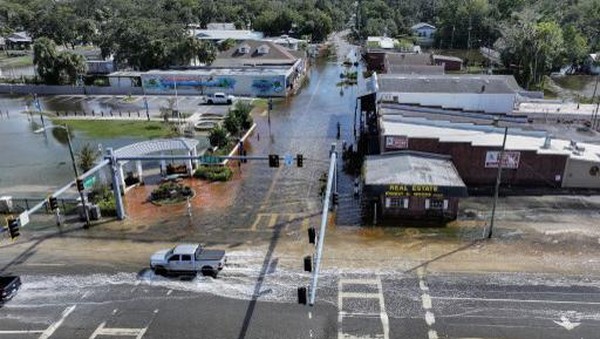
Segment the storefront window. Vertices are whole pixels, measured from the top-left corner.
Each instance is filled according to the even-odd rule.
[[[397,209],[408,208],[408,199],[406,198],[390,197],[386,197],[385,200],[385,207],[388,208],[393,208]]]

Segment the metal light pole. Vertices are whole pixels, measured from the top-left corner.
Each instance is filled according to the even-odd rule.
[[[492,236],[495,216],[495,212],[498,198],[499,194],[499,188],[501,180],[502,169],[505,149],[506,144],[508,127],[506,125],[504,132],[502,147],[499,155],[498,162],[498,168],[495,186],[494,198],[493,203],[490,224],[486,238],[490,239]],[[494,124],[496,126],[498,126],[498,121],[499,120],[495,119]]]
[[[35,131],[34,133],[39,133],[47,130],[48,129],[58,128],[62,129],[66,131],[69,150],[76,181],[79,179],[79,172],[76,164],[73,150],[68,128],[62,125],[54,125],[52,126],[44,127]],[[82,205],[84,212],[85,218],[86,224],[85,222],[84,228],[89,228],[90,224],[90,220],[83,191],[78,189]]]

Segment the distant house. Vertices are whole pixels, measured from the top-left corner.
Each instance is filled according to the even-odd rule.
[[[367,47],[370,48],[392,49],[394,49],[399,43],[400,42],[396,39],[395,39],[388,37],[374,36],[370,36],[368,37],[367,38]]]
[[[207,26],[207,30],[236,30],[236,28],[234,23],[208,23]]]
[[[212,23],[207,25],[208,29],[200,29],[200,26],[196,24],[192,24],[188,26],[188,30],[189,34],[201,40],[209,40],[217,43],[229,39],[235,40],[237,43],[246,40],[258,40],[264,37],[263,33],[249,30],[244,30],[236,29],[234,25],[230,23]]]
[[[263,39],[265,41],[270,41],[276,44],[284,47],[288,49],[296,51],[300,49],[300,45],[304,43],[304,44],[308,44],[308,41],[291,37],[287,35],[282,35],[279,37],[271,37]]]
[[[440,55],[432,55],[433,63],[436,65],[444,66],[444,70],[447,71],[460,71],[462,68],[463,60],[457,57]]]
[[[32,40],[30,36],[24,31],[20,32],[16,32],[9,35],[5,38],[6,42],[6,48],[10,50],[20,50],[29,49],[32,44]]]
[[[411,30],[417,38],[417,43],[420,45],[432,45],[433,41],[436,31],[436,27],[430,24],[421,22],[412,26]]]
[[[302,61],[300,66],[304,65],[305,52],[289,50],[271,41],[257,40],[247,40],[229,49],[218,54],[211,67],[245,67],[249,66],[253,67],[266,66],[289,65],[295,65],[298,61]]]

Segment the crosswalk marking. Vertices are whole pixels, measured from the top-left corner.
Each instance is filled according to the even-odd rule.
[[[351,338],[352,336],[343,332],[343,322],[344,318],[353,318],[374,319],[379,318],[382,324],[383,330],[382,334],[379,333],[374,336],[377,338],[389,339],[389,319],[385,307],[381,280],[379,277],[376,279],[347,279],[341,278],[338,282],[338,339],[342,339]],[[361,312],[349,312],[343,311],[344,299],[347,298],[377,299],[379,302],[379,312],[375,313]],[[373,285],[377,287],[377,292],[343,292],[344,285]]]

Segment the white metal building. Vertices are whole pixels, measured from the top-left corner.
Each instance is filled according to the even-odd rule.
[[[429,75],[383,74],[379,75],[375,74],[372,80],[377,84],[377,102],[386,102],[452,109],[489,113],[511,113],[513,109],[521,89],[512,76],[496,75]]]

